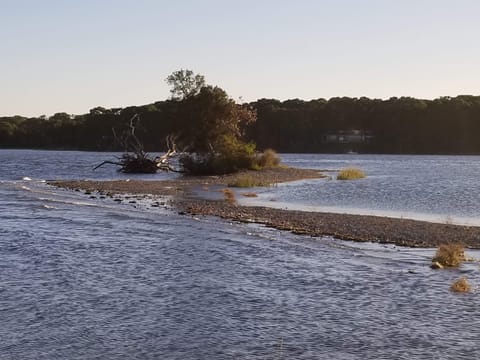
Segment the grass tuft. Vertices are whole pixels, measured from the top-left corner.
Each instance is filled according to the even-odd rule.
[[[227,184],[230,187],[239,187],[243,188],[256,187],[261,187],[270,186],[270,183],[261,180],[249,175],[239,175],[233,180]]]
[[[471,291],[473,289],[472,288],[468,281],[466,277],[463,277],[457,280],[451,285],[450,290],[454,292],[466,293]]]
[[[242,196],[247,197],[258,197],[258,195],[256,193],[252,192],[246,192],[242,193]]]
[[[444,267],[458,267],[464,260],[465,262],[464,246],[460,244],[456,243],[446,244],[440,245],[433,259],[432,258],[432,263],[438,263]]]
[[[225,201],[226,201],[231,204],[235,204],[236,203],[236,199],[235,192],[232,190],[227,188],[220,190],[223,192]]]
[[[270,149],[266,149],[263,153],[258,156],[257,157],[255,163],[255,167],[260,168],[271,168],[279,166],[281,160],[277,153],[274,150]]]
[[[353,180],[358,179],[365,178],[365,174],[361,169],[355,168],[345,168],[340,171],[337,176],[337,180]]]

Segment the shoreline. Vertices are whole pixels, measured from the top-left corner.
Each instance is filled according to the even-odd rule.
[[[258,171],[248,171],[223,176],[181,177],[169,180],[150,181],[144,180],[84,181],[48,181],[49,185],[72,190],[82,190],[86,192],[100,192],[108,195],[119,194],[148,194],[172,197],[171,204],[180,214],[196,216],[214,216],[233,221],[262,224],[268,227],[284,230],[297,234],[315,237],[324,236],[331,236],[339,239],[360,242],[371,242],[391,244],[410,247],[434,247],[446,243],[461,243],[470,248],[480,248],[480,227],[437,223],[415,220],[378,216],[277,209],[273,207],[239,205],[222,200],[209,200],[193,198],[187,195],[193,187],[225,186],[240,176],[247,175],[255,179],[272,184],[291,181],[320,178],[325,177],[317,170],[280,167]]]
[[[233,221],[262,224],[268,227],[289,231],[295,234],[311,236],[311,237],[330,236],[343,240],[358,242],[370,242],[395,245],[416,248],[431,248],[447,243],[463,243],[466,247],[480,249],[480,227],[435,223],[424,221],[366,215],[358,215],[290,210],[258,206],[241,206],[229,204],[225,201],[184,199],[175,201],[175,206],[184,213],[196,216],[214,216]]]

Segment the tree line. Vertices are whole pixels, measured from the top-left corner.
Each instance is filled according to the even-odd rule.
[[[362,153],[425,154],[480,154],[480,96],[463,95],[454,97],[443,97],[432,100],[425,100],[408,97],[392,98],[385,100],[379,99],[340,97],[307,101],[297,99],[282,101],[271,99],[262,99],[243,105],[238,111],[245,109],[256,112],[256,121],[242,123],[242,131],[247,142],[253,142],[259,150],[272,148],[280,152],[299,152],[316,153],[356,151]],[[219,104],[209,101],[208,96],[216,96],[221,102],[224,97],[219,88],[209,88],[212,94],[196,97],[187,108],[174,98],[146,105],[107,109],[102,107],[93,108],[87,114],[75,115],[57,113],[50,117],[43,116],[30,118],[20,116],[0,117],[0,147],[7,148],[69,149],[102,151],[121,150],[115,143],[112,129],[118,132],[125,128],[133,115],[138,114],[140,121],[137,125],[137,135],[147,151],[165,151],[165,139],[169,134],[183,132],[194,138],[197,130],[190,126],[199,117],[209,116],[220,121],[223,114],[215,114]],[[338,136],[350,132],[369,134],[366,138],[354,140]],[[203,142],[196,145],[206,147],[209,143]],[[201,130],[215,132],[215,125],[210,129]]]

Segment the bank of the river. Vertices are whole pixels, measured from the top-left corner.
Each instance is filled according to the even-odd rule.
[[[283,167],[260,170],[258,171],[245,171],[234,174],[215,176],[183,176],[175,179],[156,181],[132,180],[115,180],[111,181],[95,180],[79,180],[57,181],[48,181],[49,184],[64,188],[75,189],[79,189],[92,192],[97,191],[111,193],[149,194],[166,196],[179,195],[185,194],[190,188],[198,186],[227,185],[242,177],[247,177],[255,182],[269,184],[307,179],[320,178],[325,176],[318,170]]]
[[[317,170],[286,168],[278,168],[223,176],[195,177],[181,177],[173,180],[155,181],[52,181],[48,183],[59,187],[111,194],[149,194],[165,196],[173,196],[173,204],[181,212],[192,215],[215,216],[235,221],[260,223],[267,226],[311,236],[321,236],[328,235],[347,240],[369,242],[389,243],[403,246],[418,247],[435,247],[442,243],[460,242],[471,248],[480,248],[480,227],[465,226],[383,217],[299,211],[276,209],[267,207],[241,206],[224,201],[204,200],[194,199],[184,196],[194,186],[226,185],[241,176],[248,176],[264,183],[275,183],[322,177],[323,175]]]
[[[260,223],[270,227],[289,231],[299,234],[314,236],[330,235],[340,239],[363,242],[387,243],[412,247],[435,247],[440,244],[454,242],[462,243],[471,248],[480,248],[480,227],[473,227],[385,217],[299,211],[253,206],[236,206],[223,201],[212,201],[184,199],[176,201],[176,206],[183,212],[194,215],[207,215],[216,216],[235,221]]]

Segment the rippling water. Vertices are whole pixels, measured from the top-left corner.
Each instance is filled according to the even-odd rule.
[[[259,189],[260,198],[256,199],[248,199],[250,203],[270,201],[270,206],[316,210],[321,211],[376,215],[417,219],[444,223],[445,222],[480,226],[480,156],[396,156],[374,155],[304,155],[284,155],[283,158],[286,163],[293,166],[329,170],[327,179],[306,181],[299,187],[297,183],[280,185],[274,189]],[[367,178],[354,181],[340,181],[334,180],[338,170],[349,166],[358,167],[364,170]]]
[[[452,281],[465,274],[476,288],[480,283],[478,263],[469,263],[454,271],[433,271],[428,266],[433,250],[350,243],[328,238],[310,238],[253,225],[233,224],[212,218],[197,219],[178,215],[169,208],[150,208],[150,200],[117,203],[111,199],[94,199],[77,192],[62,191],[47,186],[40,180],[50,178],[111,178],[122,176],[107,168],[92,174],[90,166],[105,158],[105,154],[62,152],[0,151],[0,359],[433,359],[474,359],[480,357],[480,299],[477,292],[459,295],[447,291]],[[285,156],[290,163],[315,162],[320,167],[326,165],[308,156]],[[288,192],[302,192],[311,182],[289,185]],[[480,252],[470,251],[469,256],[480,257]],[[147,175],[150,180],[167,175]],[[333,168],[340,167],[334,156]],[[21,165],[32,159],[31,166]],[[282,197],[283,187],[276,189]]]

